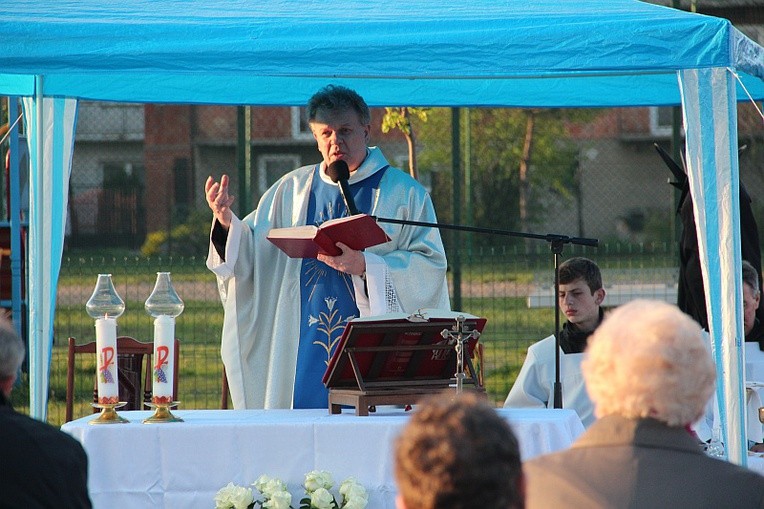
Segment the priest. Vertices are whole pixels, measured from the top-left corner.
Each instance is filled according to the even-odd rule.
[[[221,351],[234,408],[325,408],[329,400],[321,379],[346,323],[353,318],[395,312],[414,312],[421,308],[450,309],[446,272],[446,258],[438,228],[386,223],[382,226],[391,241],[358,252],[341,243],[336,243],[343,253],[335,257],[319,254],[318,258],[289,258],[265,238],[271,228],[321,223],[348,214],[348,207],[374,216],[432,223],[438,222],[427,190],[405,172],[391,166],[378,148],[368,146],[371,129],[370,111],[364,100],[352,89],[330,85],[317,92],[308,102],[307,110],[310,127],[323,161],[296,169],[280,178],[262,197],[256,209],[241,220],[231,211],[233,197],[228,192],[228,177],[223,175],[219,181],[209,177],[205,186],[206,199],[214,215],[207,266],[215,273],[225,312]],[[344,161],[349,171],[347,182],[326,172],[335,161]]]

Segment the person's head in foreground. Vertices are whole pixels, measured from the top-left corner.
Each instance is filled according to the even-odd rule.
[[[685,426],[700,418],[713,391],[715,370],[711,357],[703,342],[701,326],[675,306],[659,301],[635,300],[621,306],[609,314],[589,339],[587,357],[581,365],[588,392],[595,406],[595,414],[599,419],[611,414],[633,419],[653,418],[672,426]]]
[[[760,301],[760,293],[759,276],[756,270],[750,262],[743,260],[742,265],[743,299],[744,323],[744,332],[747,336],[754,327],[756,320],[756,314]]]
[[[18,372],[25,355],[25,348],[23,343],[17,334],[12,324],[4,316],[0,316],[0,391],[8,400]]]
[[[354,91],[342,86],[329,85],[316,92],[310,99],[307,106],[308,121],[324,162],[326,166],[341,159],[347,163],[349,171],[353,172],[359,167],[366,157],[371,125],[371,117],[369,108],[362,97]]]
[[[419,402],[414,413],[395,443],[395,476],[399,492],[396,502],[397,509],[503,509],[524,507],[524,483],[518,442],[507,422],[482,398],[473,393],[456,394],[450,391],[429,397]]]
[[[590,331],[596,328],[600,320],[600,305],[603,301],[605,296],[600,269],[592,260],[582,257],[573,257],[563,262],[559,268],[559,292],[558,297],[561,310],[565,315],[568,321],[582,331]]]

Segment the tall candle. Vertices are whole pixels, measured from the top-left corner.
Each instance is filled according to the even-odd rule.
[[[154,323],[153,390],[152,402],[161,404],[173,402],[174,382],[173,374],[175,369],[174,364],[175,353],[174,350],[174,340],[175,318],[171,316],[161,315],[155,318]]]
[[[99,404],[117,404],[119,400],[117,353],[116,334],[117,330],[116,319],[112,318],[104,317],[96,319],[95,323],[96,335],[97,365],[97,391],[98,395],[97,399]]]

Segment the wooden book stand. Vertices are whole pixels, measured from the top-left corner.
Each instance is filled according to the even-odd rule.
[[[485,319],[461,313],[436,310],[439,316],[429,316],[420,313],[408,316],[391,315],[383,317],[361,318],[348,323],[322,380],[329,391],[329,409],[332,414],[341,413],[341,405],[356,407],[356,415],[368,415],[370,407],[378,405],[413,405],[421,397],[455,386],[457,366],[456,342],[461,340],[451,337],[457,329],[457,315],[463,319],[460,336],[463,347],[463,389],[484,391],[471,359],[477,343],[477,337],[487,323]],[[470,334],[475,329],[478,334]]]

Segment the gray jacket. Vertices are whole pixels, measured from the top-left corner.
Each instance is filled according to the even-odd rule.
[[[609,416],[598,420],[567,450],[539,457],[525,463],[524,470],[527,480],[526,509],[547,508],[694,508],[764,508],[764,476],[740,466],[706,456],[694,438],[684,428],[670,427],[654,419],[628,419],[616,416]]]

